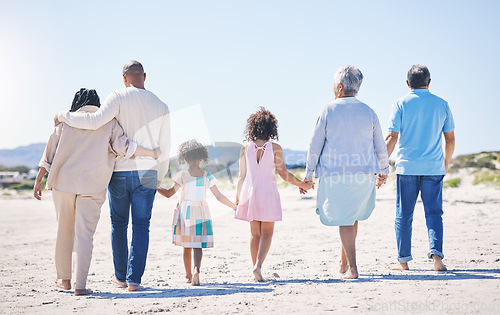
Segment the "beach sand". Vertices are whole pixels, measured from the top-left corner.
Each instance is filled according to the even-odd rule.
[[[138,314],[159,312],[213,314],[246,313],[291,313],[366,312],[403,311],[413,313],[500,313],[500,190],[483,186],[475,186],[465,180],[459,188],[449,188],[444,191],[444,260],[449,272],[435,272],[426,256],[428,246],[422,202],[418,202],[415,212],[413,228],[413,261],[409,262],[412,270],[403,272],[389,270],[397,257],[394,229],[395,205],[395,189],[393,180],[378,191],[376,208],[368,220],[360,222],[357,243],[357,256],[360,279],[352,281],[342,281],[338,269],[340,242],[337,227],[324,227],[315,212],[315,191],[304,198],[292,187],[280,188],[283,210],[283,221],[276,224],[272,246],[263,268],[263,275],[270,281],[258,283],[252,281],[249,247],[249,224],[233,219],[232,211],[210,197],[209,203],[214,221],[215,248],[205,250],[202,264],[201,287],[192,287],[185,283],[181,248],[171,244],[171,221],[176,198],[169,199],[157,195],[153,210],[147,266],[143,279],[144,290],[130,293],[112,284],[109,279],[113,271],[110,241],[110,224],[108,203],[103,206],[100,221],[95,235],[93,259],[87,286],[95,292],[92,296],[75,297],[72,291],[61,291],[53,285],[56,276],[53,259],[56,230],[55,215],[50,193],[44,191],[43,201],[19,197],[3,197],[0,202],[0,314],[63,314],[84,312],[91,314]],[[233,200],[236,192],[222,189]]]

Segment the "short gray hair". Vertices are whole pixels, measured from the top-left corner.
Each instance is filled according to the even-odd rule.
[[[352,93],[357,94],[361,85],[363,79],[363,75],[359,69],[355,66],[348,65],[342,67],[335,73],[334,80],[334,85],[337,86],[340,82],[342,85],[345,93]]]
[[[412,88],[418,88],[427,86],[431,77],[428,68],[424,65],[420,64],[416,64],[411,67],[407,74],[407,78],[409,86]]]
[[[123,75],[129,75],[133,76],[144,75],[144,69],[141,63],[135,60],[129,60],[124,66],[122,72]]]

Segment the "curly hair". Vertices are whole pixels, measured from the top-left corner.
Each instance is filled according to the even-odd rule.
[[[207,148],[197,141],[195,140],[190,140],[182,143],[181,144],[178,149],[178,160],[179,164],[185,161],[188,162],[202,160],[207,164],[209,156]]]
[[[265,109],[264,107],[260,107],[258,111],[250,116],[247,121],[246,127],[244,133],[246,141],[255,141],[259,139],[264,140],[272,139],[273,140],[278,140],[278,121],[274,115],[270,111]]]

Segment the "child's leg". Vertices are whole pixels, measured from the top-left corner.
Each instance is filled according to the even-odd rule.
[[[254,266],[254,275],[257,281],[262,281],[264,280],[262,276],[261,271],[262,265],[265,259],[270,248],[273,234],[274,230],[274,222],[261,222],[261,235],[259,249],[258,251],[256,264]]]
[[[339,271],[340,273],[344,273],[347,272],[348,267],[348,263],[346,254],[344,249],[342,245],[341,247],[341,254],[340,267]],[[354,224],[354,228],[355,238],[357,237],[358,225],[358,221],[356,220]]]
[[[202,255],[202,248],[195,248],[193,249],[194,255],[194,268],[193,272],[192,285],[196,285],[194,286],[200,285],[200,281],[199,276],[201,265]]]
[[[251,233],[250,246],[251,256],[253,265],[255,266],[257,259],[258,252],[261,239],[261,221],[251,221],[250,224]]]
[[[191,256],[192,248],[184,248],[183,253],[183,259],[185,268],[187,283],[191,283],[192,278],[191,267]]]
[[[348,270],[346,274],[343,278],[346,279],[354,279],[358,278],[358,274],[356,261],[355,238],[356,236],[354,226],[340,226],[339,229],[340,236],[343,248],[345,252],[349,266]]]

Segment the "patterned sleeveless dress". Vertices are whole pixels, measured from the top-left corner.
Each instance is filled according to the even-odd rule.
[[[186,248],[209,248],[214,246],[213,239],[212,221],[206,198],[206,191],[216,184],[216,178],[211,174],[205,171],[203,176],[199,177],[194,177],[190,175],[188,171],[178,172],[174,179],[175,182],[182,186],[178,203],[174,213],[172,225],[173,233],[172,242],[176,245],[182,246]]]

